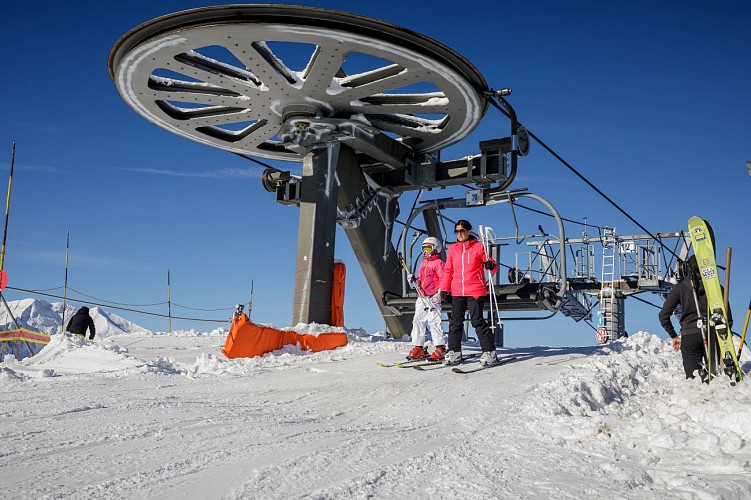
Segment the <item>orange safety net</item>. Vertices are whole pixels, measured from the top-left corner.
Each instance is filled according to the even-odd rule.
[[[344,298],[346,274],[346,267],[344,262],[335,262],[333,270],[331,313],[330,325],[335,326],[344,326]]]
[[[347,345],[347,333],[339,332],[324,333],[317,336],[308,334],[300,334],[296,332],[279,330],[273,328],[260,326],[250,321],[246,313],[233,318],[232,324],[224,346],[220,351],[229,358],[251,357],[260,356],[266,353],[279,349],[286,345],[298,345],[301,349],[316,352],[335,349],[335,348]]]
[[[39,344],[48,344],[50,340],[50,335],[22,328],[13,330],[0,332],[0,341],[24,341]]]

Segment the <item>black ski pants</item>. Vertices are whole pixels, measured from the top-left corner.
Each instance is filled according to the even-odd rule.
[[[457,352],[461,352],[461,343],[463,335],[463,326],[465,313],[468,309],[471,324],[474,328],[483,351],[495,351],[495,346],[493,336],[489,326],[483,315],[483,308],[486,297],[452,296],[452,304],[451,317],[449,325],[448,340],[448,349]]]
[[[687,379],[695,377],[695,373],[701,368],[704,359],[705,349],[702,335],[699,333],[681,334],[681,351],[684,369]]]

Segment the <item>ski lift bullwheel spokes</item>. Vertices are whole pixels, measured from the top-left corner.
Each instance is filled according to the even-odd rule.
[[[229,151],[274,159],[300,161],[301,154],[287,149],[277,135],[287,119],[303,114],[318,118],[353,120],[367,124],[421,152],[434,151],[460,141],[476,127],[488,107],[482,93],[488,87],[479,72],[459,54],[438,42],[417,33],[375,19],[317,8],[280,5],[234,5],[209,7],[176,13],[147,22],[125,34],[113,48],[109,58],[109,72],[125,102],[146,119],[178,135]]]

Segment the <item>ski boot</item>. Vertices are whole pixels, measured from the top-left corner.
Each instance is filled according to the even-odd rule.
[[[487,367],[492,366],[498,363],[497,355],[495,351],[484,351],[480,358],[479,365],[482,367]]]
[[[427,358],[427,354],[422,346],[414,346],[407,356],[407,360],[418,360]]]
[[[453,351],[449,350],[449,351],[445,353],[445,357],[443,363],[448,366],[458,365],[462,363],[462,355],[461,351]]]
[[[429,361],[438,362],[442,362],[445,358],[445,350],[444,346],[439,345],[429,357]]]

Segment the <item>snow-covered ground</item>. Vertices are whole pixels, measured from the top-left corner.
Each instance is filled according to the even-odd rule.
[[[292,346],[259,358],[228,360],[219,353],[226,333],[123,333],[86,342],[59,334],[33,359],[0,363],[1,498],[240,498],[244,499],[335,498],[636,498],[751,498],[751,380],[733,387],[720,378],[708,386],[683,379],[679,355],[657,336],[642,332],[609,347],[503,349],[502,354],[516,354],[516,361],[468,376],[441,369],[378,368],[375,363],[400,361],[409,348],[408,343],[352,334],[348,347],[312,355]]]

